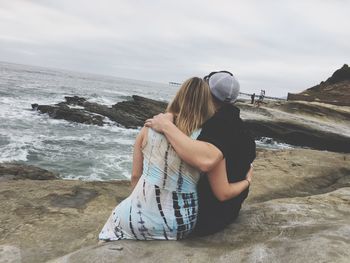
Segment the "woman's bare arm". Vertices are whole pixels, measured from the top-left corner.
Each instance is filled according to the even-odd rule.
[[[145,143],[147,131],[147,127],[143,127],[140,131],[140,132],[137,136],[135,141],[133,153],[132,171],[131,180],[131,186],[133,190],[138,181],[142,174],[143,170],[143,156],[142,149]]]
[[[223,158],[222,152],[215,146],[207,142],[192,139],[177,128],[173,122],[173,115],[169,113],[164,114],[162,113],[155,116],[151,119],[146,120],[145,125],[147,127],[149,127],[165,135],[169,143],[170,143],[182,160],[191,165],[204,172],[207,172],[214,168]]]
[[[235,183],[229,183],[228,181],[226,169],[225,159],[224,159],[208,173],[208,179],[213,192],[216,197],[220,201],[225,201],[237,196],[249,187],[252,176],[252,169],[251,167],[248,173],[246,179]]]

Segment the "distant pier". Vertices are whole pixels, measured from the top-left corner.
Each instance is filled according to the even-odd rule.
[[[169,82],[169,85],[172,86],[181,86],[181,83],[173,82]]]

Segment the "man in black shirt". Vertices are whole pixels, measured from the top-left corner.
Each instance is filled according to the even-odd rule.
[[[239,92],[239,83],[230,72],[224,71],[219,72],[213,72],[205,77],[210,87],[214,99],[214,103],[217,110],[216,114],[203,125],[201,133],[196,141],[191,139],[180,131],[169,119],[167,115],[161,114],[150,120],[146,120],[146,125],[164,134],[175,150],[184,161],[192,165],[205,172],[208,172],[216,166],[222,158],[225,158],[227,175],[229,183],[241,181],[245,179],[251,164],[255,158],[255,143],[245,126],[239,115],[239,109],[231,104],[237,99]],[[238,196],[226,201],[219,201],[215,196],[209,184],[208,177],[205,173],[201,178],[198,185],[199,205],[199,212],[194,235],[206,235],[219,231],[234,220],[238,215],[242,204],[248,194],[248,188]]]

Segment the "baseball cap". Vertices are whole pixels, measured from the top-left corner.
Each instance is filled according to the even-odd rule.
[[[217,72],[212,72],[208,75],[204,77],[204,79],[209,85],[212,95],[219,100],[223,102],[232,103],[236,101],[239,94],[240,87],[239,83],[235,77],[234,78],[233,74],[227,71],[215,71]]]

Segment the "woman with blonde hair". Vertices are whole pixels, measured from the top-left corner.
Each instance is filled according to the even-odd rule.
[[[156,132],[150,128],[143,127],[136,139],[134,147],[131,183],[133,189],[132,193],[115,208],[105,224],[99,235],[99,239],[107,241],[123,239],[152,240],[179,240],[189,235],[194,228],[196,222],[198,210],[197,183],[200,176],[200,171],[181,160],[164,135]],[[212,100],[210,90],[206,82],[200,78],[194,77],[184,82],[173,100],[168,106],[167,111],[175,116],[174,123],[179,129],[195,140],[200,132],[202,124],[212,116],[215,110]]]

